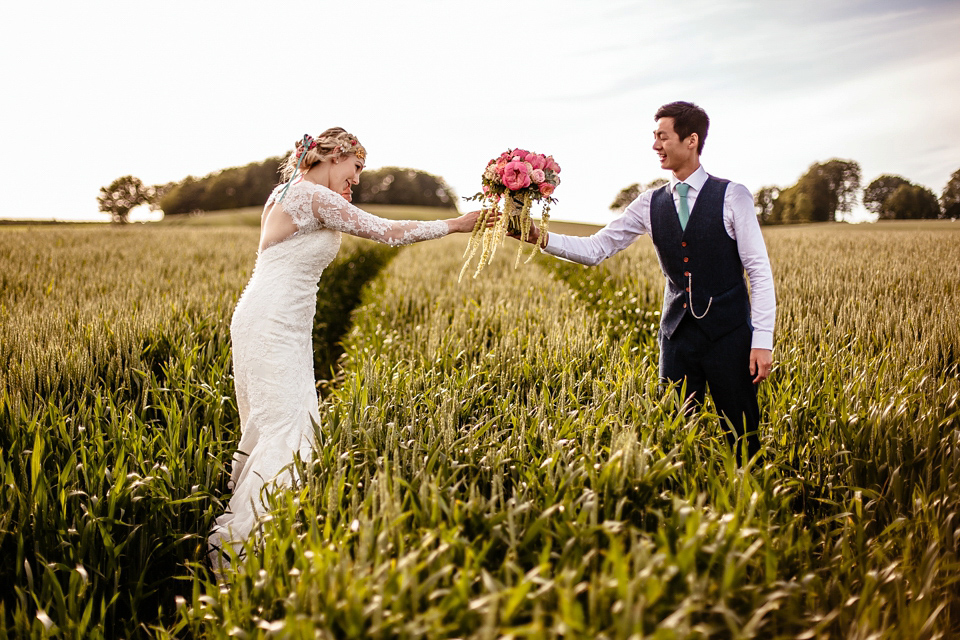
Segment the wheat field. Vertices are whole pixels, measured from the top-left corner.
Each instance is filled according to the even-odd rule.
[[[765,456],[740,469],[724,443],[722,426],[709,403],[695,417],[682,417],[673,395],[658,388],[656,336],[663,282],[650,242],[644,239],[598,268],[586,268],[542,256],[514,271],[512,243],[478,277],[456,284],[466,238],[457,237],[395,250],[351,238],[322,279],[315,329],[316,373],[323,396],[315,457],[300,462],[302,485],[270,496],[271,512],[243,562],[219,585],[205,564],[206,532],[229,498],[225,484],[239,431],[230,367],[228,319],[253,266],[257,229],[226,219],[219,224],[125,228],[11,227],[0,229],[0,637],[740,638],[949,638],[960,634],[960,321],[960,226],[953,222],[765,228],[778,294],[775,370],[761,389]]]

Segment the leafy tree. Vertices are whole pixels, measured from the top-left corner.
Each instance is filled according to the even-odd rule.
[[[111,214],[114,222],[121,223],[127,223],[130,210],[137,206],[150,202],[152,195],[151,189],[144,186],[141,180],[133,176],[127,175],[114,180],[109,186],[102,187],[97,200],[101,211]]]
[[[644,191],[649,190],[656,189],[665,185],[669,183],[669,180],[659,177],[646,184],[644,187]]]
[[[609,208],[615,211],[622,211],[642,193],[645,191],[658,188],[668,183],[668,180],[661,178],[657,178],[646,185],[641,187],[639,183],[632,184],[622,189],[611,204]]]
[[[179,183],[175,182],[169,182],[159,185],[155,185],[152,187],[153,193],[153,204],[158,206],[161,210],[163,205],[159,205],[167,194],[173,189],[177,187]]]
[[[755,206],[760,224],[776,224],[780,221],[773,218],[774,207],[774,203],[780,195],[780,188],[775,186],[765,186],[760,189],[754,194]]]
[[[243,166],[225,169],[200,178],[189,176],[180,182],[157,187],[163,190],[159,199],[160,206],[166,215],[184,214],[199,210],[208,211],[262,205],[279,179],[279,169],[283,158],[278,156]]]
[[[775,199],[768,215],[770,223],[792,223],[833,221],[851,211],[860,189],[860,167],[855,161],[833,159],[825,163],[814,163],[795,185],[782,190]]]
[[[815,187],[822,185],[813,184],[815,179],[810,179],[782,190],[774,201],[769,218],[779,224],[790,224],[816,221],[814,200],[813,195],[823,191]],[[820,210],[826,212],[826,206],[821,203]]]
[[[960,218],[960,168],[951,175],[951,176],[941,195],[940,202],[944,218]]]
[[[184,214],[199,210],[214,210],[218,207],[211,208],[205,205],[211,204],[206,199],[206,185],[208,181],[203,179],[198,179],[193,176],[189,176],[168,190],[160,201],[160,205],[166,215]]]
[[[612,211],[622,211],[634,200],[641,194],[640,183],[634,183],[621,189],[609,207]]]
[[[866,209],[872,213],[877,214],[880,219],[892,219],[893,215],[884,205],[891,195],[901,186],[912,184],[907,180],[898,175],[884,174],[872,181],[864,190],[863,199],[863,203]]]
[[[900,186],[888,197],[884,204],[884,208],[892,214],[892,219],[935,219],[940,217],[941,211],[939,203],[934,193],[929,189],[925,187],[908,183]]]
[[[830,220],[835,220],[838,214],[841,219],[850,214],[857,201],[857,196],[861,188],[861,169],[857,162],[850,160],[832,159],[826,163],[814,166],[817,172],[826,183],[828,194],[828,214],[825,219]]]
[[[452,189],[442,178],[420,170],[396,167],[384,167],[378,169],[365,171],[361,174],[359,184],[354,188],[353,199],[354,204],[381,204],[437,207],[457,209],[456,196]]]
[[[772,216],[784,224],[788,224],[821,221],[818,214],[826,210],[822,202],[822,189],[804,189],[802,185],[795,185],[782,191],[774,204]]]
[[[163,193],[159,198],[160,205],[166,215],[184,214],[196,211],[210,211],[262,205],[279,180],[279,171],[283,157],[272,157],[261,162],[225,169],[200,178],[189,176],[180,182],[156,188]],[[353,201],[358,204],[397,204],[451,208],[456,209],[456,195],[443,179],[420,170],[394,167],[365,171],[361,176],[359,185],[354,189]]]

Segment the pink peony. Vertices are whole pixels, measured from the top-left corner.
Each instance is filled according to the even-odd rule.
[[[543,155],[530,153],[525,156],[524,160],[529,163],[530,163],[533,169],[544,169],[546,166],[546,159]]]
[[[505,186],[511,190],[519,190],[528,187],[531,183],[530,172],[528,166],[522,162],[514,161],[507,164],[504,170],[502,179]]]
[[[538,185],[539,192],[544,196],[548,196],[552,195],[556,187],[552,184],[548,182],[543,182]]]
[[[545,164],[544,168],[554,171],[556,173],[560,173],[560,167],[554,160],[552,156],[545,157]]]
[[[530,175],[533,182],[537,184],[542,183],[545,179],[545,174],[542,168],[534,168]]]

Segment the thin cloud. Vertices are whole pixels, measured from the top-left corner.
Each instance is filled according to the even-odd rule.
[[[692,34],[688,38],[678,35],[678,50],[649,44],[640,32],[635,42],[596,48],[582,52],[600,66],[612,66],[615,58],[637,61],[635,67],[594,88],[556,94],[563,100],[599,101],[627,97],[655,86],[674,85],[677,77],[690,86],[705,90],[727,89],[748,94],[798,93],[856,78],[939,58],[958,59],[955,34],[960,32],[960,11],[946,2],[932,2],[907,10],[871,5],[868,12],[856,15],[846,4],[842,10],[832,7],[821,13],[806,3],[803,10],[792,8],[761,11],[742,2],[737,10],[729,8],[706,15],[686,11],[679,16],[657,16],[679,32]],[[624,8],[624,15],[644,15]]]

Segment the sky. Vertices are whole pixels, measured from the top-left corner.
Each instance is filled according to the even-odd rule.
[[[743,183],[753,192],[765,185],[790,186],[814,163],[837,157],[859,162],[864,186],[883,173],[897,174],[940,193],[960,160],[960,0],[658,1],[587,0],[519,1],[362,0],[261,2],[105,1],[6,3],[0,13],[5,28],[0,43],[0,80],[4,89],[0,142],[3,200],[0,218],[97,219],[98,190],[121,175],[134,175],[150,185],[179,180],[287,153],[302,135],[338,125],[357,135],[368,151],[367,167],[409,166],[442,176],[461,197],[477,192],[486,161],[512,146],[553,155],[562,167],[553,218],[602,223],[614,218],[609,206],[621,187],[665,176],[652,150],[653,115],[660,105],[679,99],[698,103],[712,118],[701,161],[709,173]],[[861,207],[853,219],[869,219]]]

